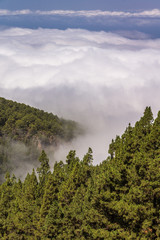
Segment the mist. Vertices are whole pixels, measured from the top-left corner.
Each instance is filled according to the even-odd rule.
[[[75,149],[81,159],[90,146],[93,150],[94,160],[94,164],[97,164],[108,157],[108,146],[112,139],[117,135],[121,135],[130,122],[132,125],[141,117],[146,106],[151,106],[155,117],[160,107],[160,97],[159,93],[160,87],[160,39],[151,39],[146,35],[136,32],[136,39],[131,39],[118,34],[107,32],[92,32],[85,30],[71,30],[37,29],[37,30],[13,28],[14,29],[0,30],[0,95],[5,98],[15,100],[39,108],[57,115],[61,117],[74,120],[80,123],[85,130],[85,134],[77,137],[71,143],[65,144],[61,144],[52,155],[52,149],[47,150],[50,157],[52,166],[55,160],[65,160],[66,156],[71,149]]]

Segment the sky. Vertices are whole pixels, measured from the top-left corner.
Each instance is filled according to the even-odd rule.
[[[51,4],[45,5],[49,8],[43,8],[40,4],[36,4],[36,8],[34,10],[34,2],[30,5],[27,1],[28,7],[17,3],[17,9],[14,3],[14,9],[12,8],[12,4],[8,3],[8,9],[7,6],[7,2],[5,2],[4,7],[0,5],[0,29],[14,27],[34,29],[44,28],[49,29],[58,29],[65,30],[69,28],[74,29],[83,29],[93,31],[117,32],[123,36],[127,36],[131,38],[137,38],[137,32],[147,34],[151,38],[160,38],[159,26],[160,28],[160,8],[154,8],[158,6],[158,4],[152,4],[148,9],[146,3],[142,9],[140,4],[138,4],[136,9],[133,8],[132,4],[130,4],[130,8],[126,8],[120,9],[120,7],[113,11],[112,4],[108,4],[106,8],[102,7],[98,7],[102,5],[100,4],[95,8],[93,8],[93,4],[87,4],[88,0],[83,4],[84,8],[77,8],[80,10],[75,10],[72,4],[68,5],[70,10],[67,10],[64,8],[65,4],[61,4],[64,6],[61,8],[55,5],[54,6],[55,8],[49,7],[50,5]],[[91,10],[86,6],[92,6]],[[139,36],[143,34],[139,34]]]
[[[21,9],[42,10],[60,9],[63,10],[95,10],[99,9],[100,10],[121,11],[125,11],[146,10],[160,7],[160,3],[159,0],[136,0],[132,1],[126,0],[85,0],[78,1],[72,0],[44,0],[27,0],[29,1],[23,0],[0,0],[0,8],[14,10]]]
[[[79,137],[69,144],[62,144],[54,153],[53,161],[58,160],[64,160],[69,150],[75,149],[81,159],[90,146],[94,153],[94,163],[97,164],[108,157],[108,146],[112,139],[123,133],[129,122],[133,125],[142,116],[146,106],[151,106],[155,117],[160,108],[160,35],[159,31],[160,25],[160,1],[121,1],[97,1],[91,0],[79,1],[76,5],[74,1],[18,1],[0,0],[0,96],[31,105],[65,118],[74,120],[80,123],[86,131],[85,135]]]

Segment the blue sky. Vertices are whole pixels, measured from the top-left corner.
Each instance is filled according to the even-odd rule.
[[[159,29],[160,25],[160,0],[133,0],[135,1],[127,0],[82,0],[78,1],[74,0],[0,0],[0,28],[13,27],[27,28],[36,29],[40,28],[59,29],[64,30],[70,28],[76,29],[74,28],[86,29],[92,31],[108,31],[125,33],[129,31],[129,32],[133,31],[131,38],[135,38],[135,32],[141,32],[148,35],[152,38],[160,37]],[[77,12],[81,10],[87,11],[92,10],[100,10],[101,12],[93,16],[90,15],[86,12],[82,15]],[[53,10],[62,10],[64,13],[50,12]],[[65,13],[66,10],[71,10],[75,13]],[[27,9],[31,11],[29,11],[24,13],[19,11]],[[100,13],[108,10],[109,14],[105,13],[104,15]],[[113,11],[118,12],[118,14],[112,14]],[[143,13],[145,11],[149,11],[149,14]],[[3,13],[3,9],[9,10],[5,12]],[[37,12],[38,9],[41,12]],[[126,11],[128,13],[125,15]]]
[[[41,28],[56,29],[65,30],[69,28],[76,29],[85,29],[91,31],[101,31],[118,33],[124,36],[134,39],[144,37],[143,34],[144,34],[150,38],[160,38],[160,34],[159,30],[160,26],[160,9],[156,9],[133,11],[118,11],[114,12],[110,10],[106,11],[101,10],[97,11],[87,11],[89,10],[80,11],[60,10],[49,10],[45,11],[45,9],[37,11],[33,9],[27,10],[15,10],[11,9],[5,10],[1,9],[0,12],[0,28],[4,29],[5,28],[15,27],[24,28],[36,29]],[[22,9],[25,9],[24,5]],[[138,31],[141,34],[137,34]]]
[[[73,0],[24,0],[0,0],[0,8],[5,9],[15,10],[18,9],[45,10],[56,9],[60,9],[67,10],[65,9],[80,10],[94,10],[98,9],[103,10],[115,10],[132,11],[139,10],[139,11],[147,9],[160,8],[160,1],[158,0],[133,0],[135,1],[127,0],[81,0],[79,1]]]

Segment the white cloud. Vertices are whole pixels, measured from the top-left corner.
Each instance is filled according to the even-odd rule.
[[[5,9],[0,9],[0,16],[16,15],[22,15],[33,14],[33,12],[27,9],[21,10],[12,11]]]
[[[0,9],[0,16],[17,15],[30,15],[28,14],[35,15],[52,15],[69,16],[73,17],[75,16],[94,17],[100,16],[117,17],[160,17],[160,10],[158,9],[154,9],[146,11],[136,12],[132,12],[114,11],[107,11],[95,10],[87,11],[83,10],[79,11],[67,10],[60,10],[42,11],[38,10],[36,11],[32,11],[27,9],[21,10],[12,11],[5,9]]]
[[[23,102],[57,114],[64,117],[74,119],[84,125],[88,131],[85,137],[79,138],[67,146],[62,146],[57,154],[60,158],[66,155],[71,148],[75,148],[82,157],[90,146],[94,149],[95,164],[104,159],[107,155],[107,150],[110,140],[117,134],[121,134],[129,122],[135,122],[141,115],[146,105],[151,105],[155,112],[159,109],[160,95],[159,97],[160,83],[160,39],[152,40],[148,39],[140,40],[131,40],[112,33],[98,32],[91,32],[83,30],[73,30],[69,29],[65,31],[57,30],[40,29],[36,30],[24,29],[9,29],[0,31],[0,86],[1,96]]]

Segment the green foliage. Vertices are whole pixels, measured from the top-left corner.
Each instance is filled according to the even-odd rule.
[[[36,161],[40,150],[45,148],[50,145],[57,146],[62,141],[69,141],[73,139],[76,135],[80,133],[80,128],[76,122],[68,120],[61,119],[51,113],[48,113],[38,109],[22,104],[1,98],[0,99],[0,181],[2,181],[4,173],[14,167],[11,160],[11,154],[16,155],[12,147],[13,143],[22,143],[26,145],[30,152],[26,156],[25,161]],[[35,155],[31,158],[31,155]]]
[[[43,149],[39,158],[39,163],[40,161],[41,165],[38,169],[37,167],[37,172],[39,175],[39,180],[42,181],[44,177],[46,177],[49,172],[50,167],[49,164],[49,160],[44,150]]]
[[[110,145],[109,152],[110,156],[98,166],[92,166],[93,157],[91,147],[81,161],[76,155],[76,151],[71,150],[66,158],[66,162],[55,163],[53,173],[50,172],[49,160],[44,150],[39,157],[40,167],[37,169],[38,179],[34,171],[30,174],[28,174],[23,182],[6,173],[6,181],[0,185],[0,239],[27,239],[48,240],[46,239],[67,240],[73,239],[80,240],[105,240],[124,239],[128,240],[153,239],[160,239],[160,170],[160,141],[159,137],[160,129],[160,112],[154,122],[150,106],[147,107],[142,118],[133,127],[129,124],[122,136],[117,136]],[[4,123],[4,119],[0,120]]]
[[[78,128],[77,124],[73,121],[66,120],[58,118],[57,116],[29,106],[1,98],[0,99],[0,126],[1,134],[5,136],[6,135],[13,137],[17,140],[29,141],[32,136],[37,135],[40,137],[44,135],[48,137],[56,136],[63,139],[67,140],[71,140],[75,136],[75,132]],[[49,138],[48,141],[49,144]]]

